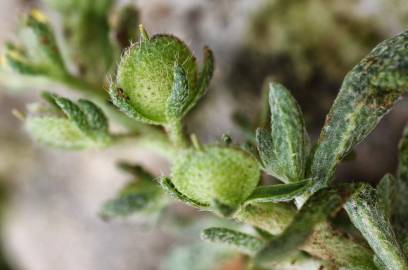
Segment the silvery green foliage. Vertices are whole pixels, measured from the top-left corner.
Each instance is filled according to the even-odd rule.
[[[332,179],[337,165],[351,150],[354,146],[364,139],[376,126],[381,119],[390,109],[393,105],[408,89],[408,32],[404,32],[396,36],[386,40],[378,45],[357,65],[346,75],[339,93],[329,113],[317,144],[315,148],[309,171],[307,172],[307,176],[316,180],[315,190],[319,189],[328,185]]]
[[[401,244],[408,255],[408,248],[408,195],[408,124],[404,130],[402,138],[399,145],[399,163],[397,175],[396,191],[395,202],[395,225],[397,234]]]
[[[50,93],[44,93],[43,96],[48,102],[49,107],[33,106],[36,110],[32,110],[25,120],[25,125],[26,129],[35,140],[44,144],[59,148],[72,149],[97,148],[106,146],[111,143],[111,138],[108,128],[108,122],[106,117],[100,108],[90,101],[81,99],[76,103],[66,98]]]
[[[120,218],[125,218],[135,214],[142,213],[146,216],[150,215],[154,216],[162,209],[166,202],[163,190],[160,187],[159,183],[155,181],[155,177],[146,171],[141,166],[135,165],[131,165],[127,163],[121,163],[120,167],[124,170],[132,174],[135,179],[130,182],[120,190],[116,197],[106,202],[102,207],[100,212],[100,216],[105,219]]]
[[[270,135],[266,130],[258,129],[256,134],[258,148],[263,165],[267,172],[285,183],[299,181],[304,179],[306,163],[308,152],[308,136],[305,127],[302,113],[296,101],[285,87],[277,83],[270,83],[269,102],[271,113],[271,130]]]
[[[246,254],[253,255],[261,249],[265,243],[262,239],[248,234],[225,228],[220,228],[214,227],[212,228],[208,228],[203,231],[201,235],[202,239],[210,241],[210,242],[219,243],[232,247]]]
[[[389,220],[385,213],[383,204],[381,206],[381,201],[377,196],[376,192],[372,187],[367,184],[362,184],[345,205],[345,208],[352,222],[360,231],[383,264],[389,269],[397,270],[408,269],[407,259],[403,253],[396,238]]]
[[[289,255],[304,243],[317,225],[324,222],[327,218],[341,208],[343,202],[343,198],[339,194],[338,190],[334,189],[325,189],[316,193],[306,201],[305,205],[297,212],[293,220],[281,234],[271,239],[256,255],[256,260],[261,263],[279,259]]]

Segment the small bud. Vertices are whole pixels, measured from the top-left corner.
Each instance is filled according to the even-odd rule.
[[[176,37],[169,35],[158,35],[150,37],[141,25],[140,42],[127,49],[118,67],[116,83],[111,85],[110,93],[113,103],[127,115],[140,121],[152,124],[165,124],[184,116],[187,112],[204,94],[213,70],[213,61],[211,52],[207,49],[205,56],[203,72],[198,75],[196,60],[194,56],[186,45]]]
[[[216,202],[232,209],[235,209],[248,198],[255,189],[258,184],[260,177],[260,169],[256,160],[249,154],[239,149],[216,146],[206,146],[201,150],[194,149],[186,150],[175,163],[172,172],[172,182],[177,190],[185,196],[203,205],[213,206],[215,201]]]

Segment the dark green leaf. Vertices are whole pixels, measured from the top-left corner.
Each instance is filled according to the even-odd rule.
[[[188,110],[187,111],[191,109],[206,93],[207,92],[207,88],[210,82],[214,72],[214,57],[212,52],[208,47],[204,47],[203,51],[204,55],[203,67],[201,71],[199,76],[197,93],[193,101],[189,106]]]
[[[304,178],[307,155],[307,136],[302,113],[299,106],[288,90],[283,86],[277,83],[270,83],[269,102],[271,113],[271,126],[272,148],[273,155],[272,160],[273,164],[269,165],[284,183],[298,181]]]
[[[317,179],[315,190],[324,187],[332,180],[337,164],[350,152],[352,148],[366,137],[377,125],[380,120],[391,108],[401,95],[407,92],[408,88],[408,30],[379,44],[357,65],[346,75],[339,93],[327,117],[316,148],[307,177]]]
[[[189,198],[177,190],[170,178],[166,177],[162,177],[160,180],[160,183],[162,187],[170,196],[183,202],[194,207],[200,208],[207,207],[208,207],[208,205],[204,205]]]
[[[286,184],[279,184],[264,186],[257,187],[253,193],[249,197],[244,203],[261,202],[277,202],[288,201],[292,200],[297,196],[305,192],[309,188],[312,181],[310,180],[305,180],[297,182]]]
[[[232,247],[246,254],[253,255],[261,249],[265,243],[264,241],[258,238],[244,233],[229,229],[225,228],[219,228],[213,227],[215,228],[208,228],[203,231],[201,235],[203,239],[211,241],[211,242],[224,244]]]
[[[190,92],[189,89],[187,76],[185,70],[181,66],[177,65],[174,70],[174,78],[172,92],[167,102],[167,117],[171,119],[172,118],[177,119],[183,116],[184,111],[185,112],[188,105]]]
[[[108,134],[108,122],[107,118],[102,110],[96,105],[92,102],[87,100],[79,99],[78,104],[87,118],[88,128],[91,131],[95,133],[104,135]]]
[[[106,202],[103,206],[100,213],[102,218],[107,219],[118,217],[126,217],[136,213],[142,212],[146,214],[158,212],[163,207],[164,203],[163,191],[158,183],[153,181],[153,179],[136,179],[123,188],[116,197]]]

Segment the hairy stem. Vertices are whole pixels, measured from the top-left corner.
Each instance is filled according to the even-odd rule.
[[[184,132],[183,127],[183,126],[180,120],[175,120],[166,125],[165,128],[170,140],[174,145],[175,147],[180,148],[184,148],[188,147],[189,143]]]

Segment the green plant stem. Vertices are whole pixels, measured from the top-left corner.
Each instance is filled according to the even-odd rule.
[[[113,144],[124,144],[128,143],[139,146],[157,153],[166,158],[170,161],[172,161],[176,155],[177,150],[164,133],[157,129],[156,130],[150,129],[143,132],[136,132],[128,134],[117,134],[113,136]]]
[[[179,120],[174,120],[166,125],[165,128],[170,140],[174,145],[175,147],[180,148],[186,148],[189,146],[189,142],[184,132],[182,122]]]
[[[352,270],[377,270],[372,259],[373,255],[372,251],[367,247],[346,236],[345,234],[337,230],[327,223],[322,223],[316,227],[309,239],[299,248],[313,256],[323,260],[332,262],[339,266],[345,267]],[[254,203],[241,208],[234,216],[235,219],[266,231],[274,235],[281,233],[290,223],[295,215],[296,209],[290,205],[286,204],[266,203]]]

